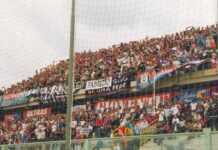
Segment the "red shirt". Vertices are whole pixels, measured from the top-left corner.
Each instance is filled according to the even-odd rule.
[[[98,127],[99,127],[103,126],[104,122],[103,119],[96,119],[95,125]]]

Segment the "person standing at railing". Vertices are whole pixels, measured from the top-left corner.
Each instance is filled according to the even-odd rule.
[[[27,143],[28,141],[28,137],[26,131],[27,133],[26,129],[22,128],[19,132],[19,138],[21,143]]]
[[[35,128],[34,132],[38,141],[42,141],[46,139],[46,127],[42,124],[38,124],[36,130]]]
[[[98,114],[98,116],[95,122],[95,135],[97,138],[101,138],[102,136],[103,130],[103,126],[104,122],[103,119],[102,114]]]
[[[217,129],[218,125],[217,123],[218,121],[218,105],[214,104],[211,104],[209,107],[207,114],[208,118],[208,123],[209,127],[213,130],[217,130],[218,128]]]
[[[180,121],[177,115],[174,115],[172,121],[173,130],[174,132],[178,132],[179,131]]]

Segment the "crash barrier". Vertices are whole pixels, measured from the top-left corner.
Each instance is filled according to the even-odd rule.
[[[187,133],[167,134],[149,135],[133,136],[122,137],[108,138],[96,138],[80,140],[72,140],[72,150],[217,150],[218,144],[218,132],[213,132],[209,129],[204,129],[204,132]],[[65,150],[65,141],[50,141],[48,142],[41,142],[24,144],[10,145],[1,145],[0,150]]]

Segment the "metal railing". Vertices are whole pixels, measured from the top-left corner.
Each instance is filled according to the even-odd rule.
[[[126,137],[108,138],[89,139],[81,140],[72,140],[72,150],[218,150],[218,132],[213,132],[212,133],[210,129],[206,129],[202,132],[194,133],[187,133],[169,134],[153,135],[131,136]],[[1,145],[0,150],[65,150],[65,141],[55,141],[53,142],[42,142],[25,144],[11,145]]]

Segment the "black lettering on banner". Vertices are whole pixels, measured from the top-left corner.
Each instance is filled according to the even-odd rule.
[[[124,89],[128,89],[130,86],[130,81],[128,77],[127,76],[124,76],[120,77],[116,77],[112,79],[112,83],[110,87],[105,87],[98,89],[94,89],[90,90],[90,89],[88,90],[87,88],[86,93],[87,95],[91,95],[98,94],[107,93],[119,91]],[[104,86],[102,85],[97,85],[99,86]],[[92,85],[95,86],[96,86],[96,85]]]

